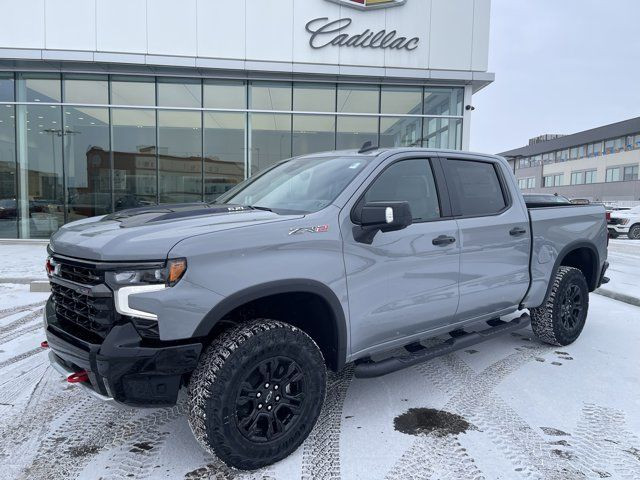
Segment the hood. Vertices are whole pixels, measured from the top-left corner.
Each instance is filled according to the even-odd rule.
[[[612,211],[610,215],[613,218],[624,218],[639,217],[640,215],[640,210],[639,210],[635,208],[628,210],[624,210]]]
[[[51,238],[50,244],[53,251],[59,254],[84,259],[100,261],[123,261],[164,260],[173,246],[180,241],[193,236],[291,219],[302,215],[282,215],[249,207],[236,205],[213,205],[199,203],[187,204],[165,205],[125,210],[105,216],[90,218],[70,223],[60,228]]]

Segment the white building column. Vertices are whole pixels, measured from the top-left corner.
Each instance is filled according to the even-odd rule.
[[[472,110],[467,110],[466,107],[468,105],[472,105],[472,101],[473,87],[470,85],[466,85],[464,89],[463,114],[462,142],[462,150],[468,151],[470,147],[470,136],[471,116]]]

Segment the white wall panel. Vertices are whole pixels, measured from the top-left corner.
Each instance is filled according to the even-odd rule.
[[[147,0],[147,31],[148,53],[160,55],[197,56],[197,15],[196,0]]]
[[[474,0],[473,42],[472,47],[472,70],[481,71],[486,71],[488,68],[488,57],[490,33],[490,18],[491,0]]]
[[[288,62],[292,62],[293,22],[293,0],[251,0],[251,7],[247,9],[246,20],[246,52],[247,60],[264,60]]]
[[[420,37],[419,47],[413,51],[401,50],[385,50],[385,67],[392,67],[415,68],[426,68],[429,64],[430,36],[429,28],[431,16],[432,0],[421,0],[417,1],[411,1],[401,8],[390,8],[386,10],[386,28],[388,31],[394,29],[398,30],[398,36],[404,36],[408,39],[414,37]]]
[[[434,69],[457,70],[469,70],[471,66],[471,54],[473,19],[473,0],[439,0],[432,2],[430,56],[430,67]]]
[[[334,48],[328,47],[315,50],[311,49],[309,45],[309,40],[310,36],[305,27],[309,21],[318,18],[327,17],[330,21],[339,19],[341,7],[339,5],[323,1],[294,0],[293,33],[293,61],[304,63],[318,63],[339,64],[339,48]],[[323,24],[319,22],[318,25]]]
[[[363,33],[367,29],[375,33],[386,28],[386,13],[385,9],[373,10],[363,12],[347,7],[342,6],[341,9],[341,18],[352,18],[353,21],[349,28],[347,33],[351,35]],[[340,65],[356,65],[365,66],[384,67],[385,54],[383,49],[344,47],[340,47]]]
[[[0,48],[34,48],[41,49],[45,47],[44,27],[45,19],[45,13],[44,0],[0,0],[0,18],[2,22],[0,29]]]
[[[96,51],[95,0],[46,0],[45,7],[46,34],[45,43],[47,49],[74,50],[83,50]]]
[[[246,0],[198,0],[197,5],[197,40],[198,56],[214,58],[237,58],[244,59],[246,48],[246,31],[245,27],[246,7]]]
[[[96,11],[97,51],[110,52],[137,53],[147,53],[147,13],[146,0],[97,0]]]

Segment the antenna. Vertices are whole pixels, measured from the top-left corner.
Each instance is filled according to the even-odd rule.
[[[371,141],[366,141],[362,146],[358,152],[359,153],[365,153],[370,151],[377,150],[379,147],[377,145],[373,145]]]

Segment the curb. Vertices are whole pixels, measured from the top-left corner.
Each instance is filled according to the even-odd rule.
[[[640,298],[635,297],[617,292],[602,288],[598,288],[594,293],[625,303],[638,307],[640,307]]]

